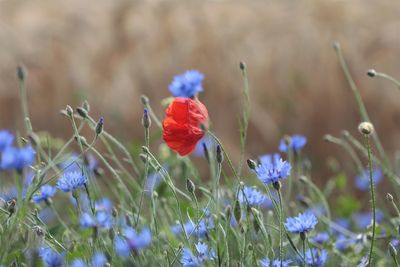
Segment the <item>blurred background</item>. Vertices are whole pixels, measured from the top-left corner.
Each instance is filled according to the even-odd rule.
[[[350,175],[356,175],[348,156],[338,148],[323,141],[322,136],[327,133],[338,135],[345,128],[360,138],[356,130],[360,120],[354,98],[345,79],[332,46],[333,41],[339,41],[374,125],[381,137],[384,147],[389,154],[399,148],[398,135],[400,131],[400,92],[390,83],[381,79],[371,79],[365,73],[370,67],[400,78],[400,2],[395,0],[315,1],[310,0],[294,1],[83,1],[76,0],[62,1],[39,0],[26,1],[2,1],[0,6],[0,128],[23,129],[15,70],[18,64],[23,63],[28,70],[29,106],[35,131],[49,131],[53,136],[65,138],[72,135],[70,123],[58,113],[68,104],[76,108],[85,98],[91,103],[93,117],[105,116],[106,129],[127,142],[143,142],[143,131],[141,125],[142,106],[139,99],[142,93],[148,96],[157,115],[163,117],[161,100],[169,96],[168,86],[173,76],[189,69],[197,69],[205,74],[204,91],[199,98],[208,107],[214,131],[223,141],[233,158],[238,158],[239,146],[238,120],[242,109],[242,81],[239,65],[240,60],[247,63],[251,90],[252,109],[246,157],[255,157],[260,154],[277,151],[279,139],[285,134],[303,134],[310,140],[304,152],[311,158],[316,178],[323,184],[330,174],[326,163],[329,157],[335,156],[340,164],[347,166]]]

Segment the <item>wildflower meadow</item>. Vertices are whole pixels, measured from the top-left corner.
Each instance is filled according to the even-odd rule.
[[[354,104],[359,110],[359,125],[354,125],[357,135],[344,131],[339,136],[329,135],[321,136],[329,145],[339,147],[344,155],[349,156],[358,175],[353,178],[342,175],[323,180],[322,186],[318,186],[311,174],[312,163],[304,150],[309,140],[301,133],[286,133],[274,150],[246,158],[246,143],[258,141],[247,139],[247,129],[252,112],[248,68],[242,61],[238,67],[243,79],[242,109],[232,113],[220,108],[225,115],[239,117],[238,128],[240,138],[236,144],[241,154],[234,158],[213,129],[213,114],[207,110],[207,103],[202,102],[203,82],[207,77],[198,70],[188,70],[171,78],[169,88],[160,88],[171,95],[161,103],[154,103],[143,94],[136,104],[143,107],[142,119],[136,123],[144,132],[144,139],[139,147],[128,146],[129,140],[119,140],[107,127],[108,118],[92,114],[90,105],[86,100],[78,107],[66,106],[59,114],[70,127],[70,139],[64,140],[56,139],[46,132],[36,132],[27,99],[30,95],[28,69],[22,66],[17,67],[16,76],[19,87],[21,111],[24,129],[0,129],[0,239],[0,266],[96,267],[115,266],[182,266],[186,267],[209,266],[256,266],[267,267],[308,266],[399,266],[397,252],[400,247],[400,215],[398,198],[400,191],[400,174],[393,156],[386,153],[370,119],[359,90],[352,78],[339,44],[335,43],[334,48],[341,68],[355,99]],[[368,210],[363,210],[346,190],[349,186],[368,196]],[[400,89],[400,82],[389,75],[370,69],[366,74],[375,79],[383,79]],[[166,112],[158,115],[153,110],[154,105],[162,105]],[[384,182],[391,185],[387,191],[381,190],[380,184]]]

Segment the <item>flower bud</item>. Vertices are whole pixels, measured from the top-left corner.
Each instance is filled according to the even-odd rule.
[[[241,61],[239,64],[239,66],[242,71],[246,69],[247,68],[246,63]]]
[[[25,81],[26,75],[26,70],[24,66],[22,65],[18,65],[17,68],[16,72],[18,80],[21,81]]]
[[[273,184],[272,184],[275,190],[279,191],[281,187],[281,185],[280,181],[275,181],[277,182],[273,182]]]
[[[216,159],[218,164],[221,164],[223,160],[223,155],[222,150],[220,145],[217,145],[216,152]]]
[[[237,199],[235,202],[234,211],[234,218],[235,218],[237,222],[239,222],[241,218],[241,208],[240,203]]]
[[[85,109],[86,112],[90,112],[90,105],[88,101],[86,99],[82,104],[82,108]]]
[[[73,113],[73,110],[71,106],[69,105],[67,105],[65,109],[66,112],[69,117],[72,117]]]
[[[143,95],[141,95],[140,98],[141,103],[145,106],[147,106],[149,104],[149,100],[147,96]]]
[[[102,117],[101,116],[97,124],[95,129],[96,135],[100,135],[102,133],[104,125],[104,118]]]
[[[359,124],[358,129],[360,133],[366,136],[367,136],[371,135],[374,131],[374,128],[372,123],[368,122],[363,122]]]
[[[370,69],[367,71],[367,75],[370,77],[375,77],[377,73],[376,72],[374,69]]]
[[[83,118],[85,118],[83,119],[87,118],[88,112],[82,107],[77,107],[76,110],[79,115]]]
[[[207,161],[209,162],[209,152],[207,146],[205,142],[202,142],[202,146],[204,155]]]
[[[144,111],[142,119],[142,124],[145,129],[148,129],[151,125],[151,121],[148,110],[147,108],[144,108]]]
[[[251,170],[255,170],[257,165],[255,161],[251,159],[247,159],[247,164],[248,166]]]
[[[195,190],[195,185],[188,177],[186,180],[186,188],[188,192],[193,194]]]

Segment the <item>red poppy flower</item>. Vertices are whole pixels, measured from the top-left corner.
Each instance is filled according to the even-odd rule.
[[[197,143],[204,135],[204,131],[199,127],[202,124],[207,127],[208,119],[208,112],[206,108],[198,99],[195,99],[176,97],[166,110],[166,117],[163,122],[163,138],[169,147],[180,154],[182,156],[189,154],[194,150]]]

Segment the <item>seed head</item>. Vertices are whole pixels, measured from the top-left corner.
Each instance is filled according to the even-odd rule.
[[[374,131],[374,127],[372,123],[368,122],[363,122],[359,124],[358,129],[360,133],[366,136],[367,136],[371,135]]]

